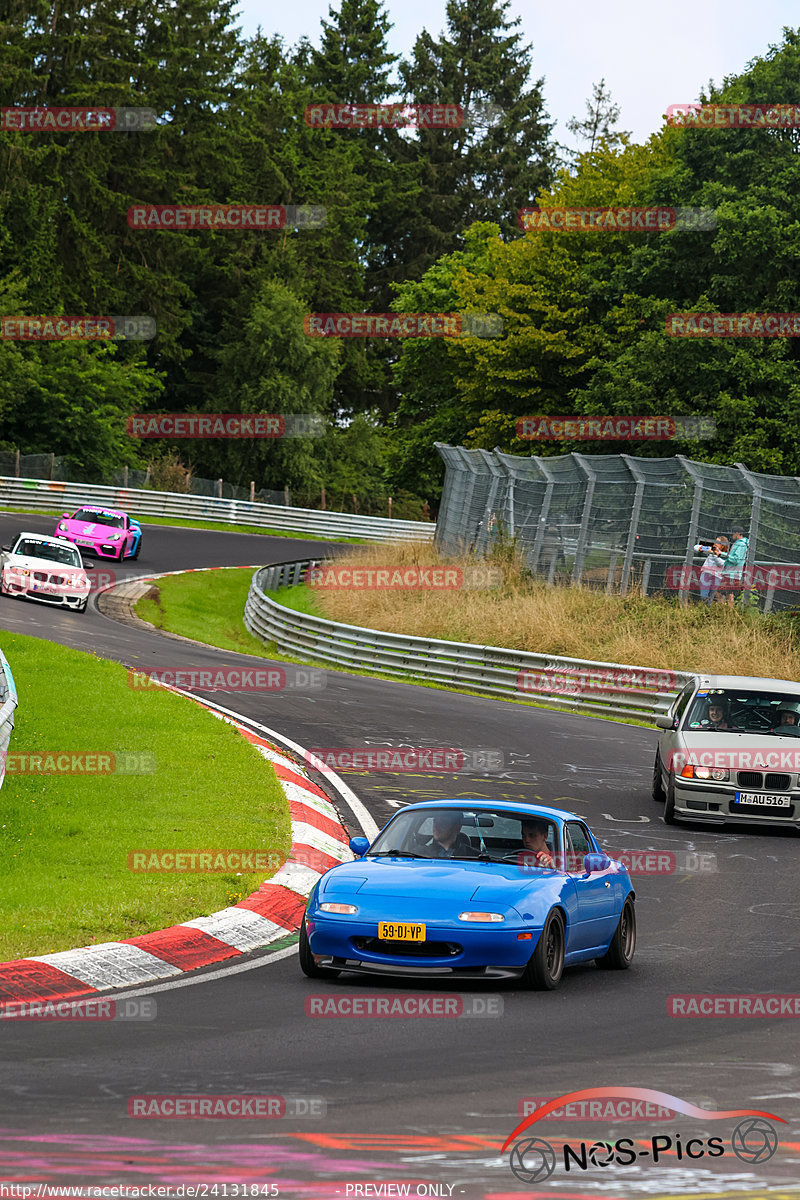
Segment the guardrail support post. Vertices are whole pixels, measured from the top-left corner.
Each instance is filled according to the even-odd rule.
[[[573,583],[577,584],[581,581],[588,543],[588,533],[596,481],[596,474],[586,462],[584,456],[574,451],[573,457],[587,478],[587,484],[583,511],[579,533],[572,579]]]
[[[608,576],[606,590],[607,594],[611,594],[613,592],[613,588],[615,577],[615,571],[618,554],[614,551],[610,552]]]
[[[545,493],[540,511],[533,547],[529,562],[529,569],[535,573],[537,569],[545,535],[546,525],[554,489],[554,476],[541,458],[532,455],[532,459],[541,473],[546,479]],[[553,570],[549,582],[552,582]]]
[[[252,479],[250,482],[250,495],[249,497],[250,503],[254,503],[255,484]]]
[[[619,592],[620,596],[626,594],[629,588],[632,566],[645,486],[645,478],[641,470],[631,456],[624,454],[621,456],[636,481],[636,486],[633,503],[627,543],[623,564]]]
[[[702,502],[703,486],[702,478],[691,461],[682,455],[676,455],[677,459],[692,479],[694,483],[694,492],[688,532],[686,552],[684,558],[684,576],[679,593],[680,604],[687,604],[689,588],[687,578],[691,573],[692,562],[695,554],[694,547],[697,538],[700,512]]]
[[[739,462],[735,466],[740,471],[751,490],[752,495],[750,523],[748,533],[748,551],[743,573],[743,582],[749,576],[751,580],[756,550],[756,541],[758,534],[762,493],[761,486],[753,474]],[[744,590],[741,597],[744,598]]]

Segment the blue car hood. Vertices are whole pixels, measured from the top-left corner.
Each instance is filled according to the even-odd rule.
[[[330,886],[338,898],[351,888],[363,901],[367,896],[449,900],[464,903],[476,898],[482,905],[491,903],[505,907],[514,907],[521,893],[528,893],[532,885],[559,887],[561,880],[556,871],[523,871],[515,864],[480,863],[447,859],[425,860],[359,859],[334,868],[324,875],[320,884],[318,899],[323,900]]]

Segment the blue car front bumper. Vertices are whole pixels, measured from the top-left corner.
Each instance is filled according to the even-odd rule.
[[[431,922],[426,924],[426,940],[422,942],[383,941],[378,939],[378,922],[354,922],[344,917],[330,918],[325,914],[315,915],[306,921],[311,951],[320,966],[352,971],[412,977],[516,978],[523,973],[536,946],[541,930],[523,922],[504,922],[503,927]],[[530,935],[521,940],[519,934]]]

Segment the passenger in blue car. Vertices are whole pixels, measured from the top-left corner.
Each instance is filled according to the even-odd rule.
[[[451,810],[438,813],[434,816],[432,830],[434,834],[426,846],[430,856],[434,858],[457,857],[478,857],[468,837],[461,831],[462,816],[460,812]]]
[[[524,850],[533,855],[534,865],[549,868],[554,868],[554,860],[547,843],[546,838],[549,826],[546,821],[533,818],[521,822],[521,834]]]

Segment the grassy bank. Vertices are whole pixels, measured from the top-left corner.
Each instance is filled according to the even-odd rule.
[[[471,590],[317,588],[312,597],[322,615],[338,621],[419,636],[490,645],[592,660],[616,662],[656,668],[800,678],[800,644],[791,620],[779,615],[766,617],[718,604],[710,608],[658,597],[608,595],[585,587],[553,587],[527,577],[518,564],[506,562],[504,586]],[[337,556],[337,567],[435,566],[445,561],[428,545],[366,547],[357,554]],[[480,565],[471,560],[448,560],[464,567]]]
[[[761,675],[800,679],[800,644],[794,622],[786,616],[761,616],[725,606],[680,605],[677,600],[633,594],[623,597],[583,588],[553,587],[526,578],[518,567],[505,565],[505,586],[478,590],[327,589],[298,586],[269,594],[286,607],[346,623],[415,635],[663,669]],[[283,657],[250,636],[241,620],[252,571],[236,568],[166,578],[159,582],[158,601],[146,598],[136,607],[140,615],[163,628],[226,648],[264,657]],[[354,555],[337,556],[337,566],[430,566],[442,563],[430,546],[367,547]]]
[[[243,623],[243,611],[254,569],[247,567],[214,570],[161,578],[136,605],[136,614],[158,628],[229,650],[261,657],[271,657],[266,646],[248,632]]]
[[[285,800],[270,765],[233,728],[185,699],[159,689],[131,690],[126,668],[38,639],[5,632],[1,645],[11,664],[21,701],[9,753],[150,754],[156,767],[153,773],[60,775],[7,774],[0,796],[0,960],[134,936],[205,914],[234,903],[256,890],[269,873],[142,874],[128,870],[128,852],[141,849],[289,849],[290,827]]]

